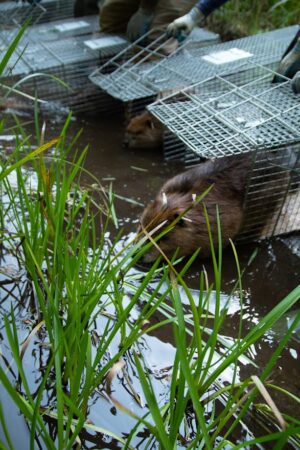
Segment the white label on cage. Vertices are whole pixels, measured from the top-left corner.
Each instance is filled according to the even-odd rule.
[[[257,127],[265,122],[265,120],[263,119],[255,119],[251,121],[249,121],[244,125],[246,129],[247,128],[253,128]]]
[[[53,28],[57,31],[62,32],[70,31],[78,29],[89,26],[89,23],[85,21],[76,21],[72,22],[59,25],[57,25]]]
[[[118,36],[111,36],[107,37],[104,37],[85,41],[84,44],[93,50],[96,50],[114,46],[116,45],[125,44],[127,43],[127,40]]]
[[[218,102],[217,105],[218,108],[223,109],[227,109],[235,106],[236,104],[236,102]]]
[[[220,51],[211,53],[204,56],[201,58],[203,59],[214,64],[218,65],[236,61],[242,59],[247,58],[254,55],[252,55],[252,54],[243,50],[236,48],[231,48],[231,49],[224,51]]]

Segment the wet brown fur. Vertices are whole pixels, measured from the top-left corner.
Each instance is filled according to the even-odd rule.
[[[165,225],[154,234],[161,233],[162,229],[171,224],[177,219],[178,221],[170,231],[158,241],[161,250],[170,258],[178,248],[180,257],[192,254],[200,247],[202,257],[207,257],[211,253],[204,210],[205,205],[209,218],[214,243],[216,246],[218,233],[216,209],[218,205],[222,234],[222,243],[223,247],[229,244],[229,239],[233,239],[238,233],[241,227],[243,219],[243,205],[248,177],[252,163],[252,157],[245,155],[211,160],[176,176],[166,182],[157,195],[153,203],[149,204],[142,214],[140,232],[144,227],[148,232],[166,221]],[[143,262],[150,262],[156,259],[160,252],[153,246],[143,257]],[[200,203],[195,203],[193,197],[200,195],[213,185],[210,191]],[[182,220],[177,218],[187,210]]]
[[[18,99],[6,99],[0,98],[0,111],[4,111],[8,109],[19,110],[26,110],[30,109],[30,105],[24,102],[18,101]]]
[[[162,147],[163,139],[163,132],[164,128],[162,124],[152,115],[147,111],[131,119],[126,129],[124,141],[125,146],[131,149],[158,149]]]
[[[5,111],[5,110],[10,108],[13,109],[24,109],[24,104],[20,103],[19,104],[16,100],[4,99],[0,98],[0,111]]]

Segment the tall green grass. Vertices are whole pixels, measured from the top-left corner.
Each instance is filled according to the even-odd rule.
[[[299,2],[296,0],[264,0],[260,1],[240,0],[231,0],[219,9],[214,12],[209,19],[209,27],[221,34],[223,39],[233,39],[257,33],[300,23],[300,15]]]
[[[186,448],[222,449],[226,445],[235,448],[244,448],[262,442],[279,442],[276,448],[283,448],[289,439],[298,445],[299,441],[300,423],[299,419],[285,417],[284,430],[278,432],[269,428],[268,433],[237,445],[230,439],[251,408],[255,409],[256,397],[263,391],[254,378],[239,380],[237,374],[240,358],[247,354],[247,350],[260,339],[289,308],[299,301],[300,287],[297,288],[247,333],[242,331],[243,324],[241,319],[238,334],[233,343],[228,345],[223,341],[220,349],[220,339],[223,324],[226,318],[227,308],[221,309],[220,297],[222,280],[222,253],[220,245],[217,255],[214,250],[212,239],[210,235],[212,256],[214,267],[214,278],[210,286],[205,286],[204,273],[200,274],[200,288],[198,302],[193,298],[180,273],[172,267],[169,279],[169,290],[173,308],[167,308],[162,304],[160,310],[169,320],[174,316],[173,329],[177,351],[175,356],[170,387],[169,402],[161,407],[156,398],[150,377],[146,375],[150,368],[137,357],[135,359],[142,386],[150,409],[156,432],[155,436],[162,449],[175,449],[179,440],[186,443]],[[289,330],[261,373],[260,379],[270,391],[279,389],[267,381],[277,361],[300,319],[300,312]],[[183,431],[183,425],[187,412],[193,409],[198,428],[195,436],[187,438]],[[213,290],[217,293],[212,326],[208,327],[208,305]],[[232,291],[240,287],[241,316],[243,307],[243,293],[241,283],[241,274],[236,253],[233,246],[237,265],[237,284]],[[179,287],[181,287],[190,304],[191,317],[187,318],[183,308]],[[220,376],[229,369],[233,381],[226,386],[219,382]],[[264,413],[268,411],[272,423],[276,422],[276,412],[266,405],[257,407],[257,412],[261,408]],[[294,397],[296,408],[300,398]],[[219,227],[219,242],[221,242],[221,231]],[[208,230],[210,234],[210,227],[207,219]],[[154,442],[151,436],[148,443]],[[138,427],[133,431],[137,432]]]

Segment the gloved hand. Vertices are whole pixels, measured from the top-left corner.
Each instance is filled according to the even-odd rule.
[[[172,22],[172,23],[168,25],[167,30],[167,35],[177,38],[178,41],[182,41],[193,29],[195,26],[199,26],[204,22],[205,18],[204,14],[196,7],[194,7],[185,15],[180,17]]]
[[[134,41],[142,36],[149,31],[154,15],[153,13],[149,11],[142,8],[139,8],[137,12],[132,16],[128,23],[127,28],[127,36],[130,41]]]

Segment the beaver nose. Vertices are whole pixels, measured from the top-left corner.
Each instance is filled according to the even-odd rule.
[[[149,270],[155,259],[154,257],[154,259],[150,257],[149,257],[148,253],[144,253],[146,254],[141,255],[136,259],[135,264],[134,264],[136,268],[143,270]],[[133,258],[138,255],[136,254],[140,253],[137,251],[133,256],[132,254]]]

